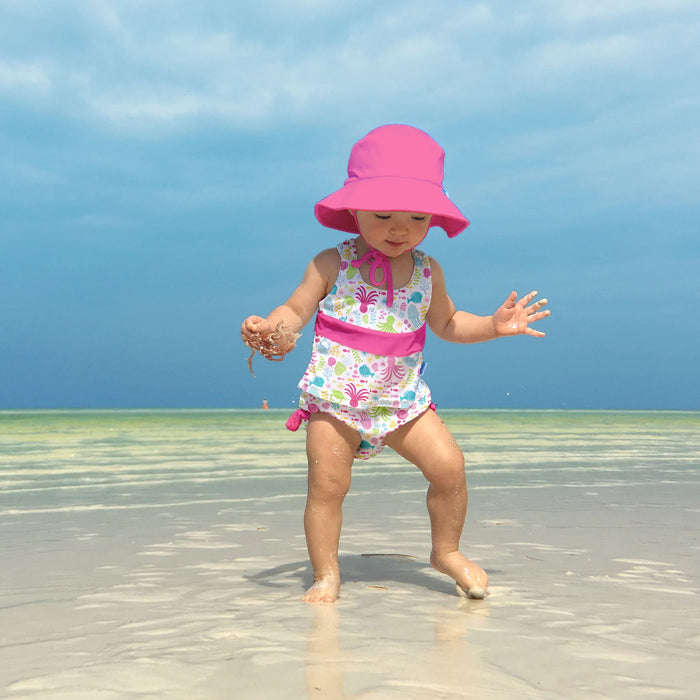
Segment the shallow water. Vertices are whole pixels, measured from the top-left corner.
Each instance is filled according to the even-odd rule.
[[[301,523],[306,481],[303,434],[285,431],[283,411],[82,411],[0,412],[0,626],[0,696],[11,698],[238,697],[470,697],[477,692],[482,697],[688,697],[700,681],[696,666],[700,643],[696,622],[700,608],[700,412],[440,411],[466,454],[470,503],[462,547],[490,573],[492,595],[484,602],[461,602],[450,582],[427,566],[430,543],[423,476],[388,450],[377,459],[354,465],[352,490],[346,501],[341,556],[344,592],[336,607],[308,606],[297,602],[310,578]]]
[[[162,507],[164,498],[196,496],[198,503],[204,498],[273,496],[303,491],[306,472],[302,432],[292,434],[282,428],[286,413],[275,411],[174,411],[0,411],[0,486],[4,513],[93,507],[102,508]],[[495,411],[445,411],[441,412],[467,456],[471,488],[488,489],[574,486],[581,483],[599,486],[668,482],[683,483],[697,474],[700,445],[700,412]],[[414,468],[387,452],[381,459],[355,463],[354,475],[370,488],[395,483],[399,475],[417,477]]]

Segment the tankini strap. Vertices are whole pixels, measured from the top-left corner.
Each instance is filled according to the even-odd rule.
[[[416,331],[409,332],[393,333],[366,328],[345,322],[318,311],[315,326],[315,333],[341,345],[357,350],[383,356],[405,357],[421,351],[424,347],[426,336],[426,325],[424,324]]]

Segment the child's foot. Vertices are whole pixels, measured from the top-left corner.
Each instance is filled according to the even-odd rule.
[[[480,599],[485,598],[488,592],[488,575],[480,566],[463,556],[458,550],[438,557],[435,553],[431,553],[430,562],[432,567],[442,573],[449,575],[456,581],[458,593],[467,597]]]
[[[328,576],[317,579],[307,591],[302,598],[303,601],[311,603],[334,603],[338,598],[340,594],[340,579],[334,575],[328,575]]]

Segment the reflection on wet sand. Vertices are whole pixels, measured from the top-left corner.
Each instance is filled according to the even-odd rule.
[[[304,671],[307,699],[330,700],[376,697],[414,698],[460,696],[465,690],[465,684],[475,684],[491,675],[493,685],[498,683],[492,676],[498,674],[482,662],[478,649],[468,641],[468,633],[488,628],[489,606],[483,601],[458,600],[453,609],[445,607],[429,612],[423,620],[414,618],[407,624],[399,624],[400,630],[411,635],[411,627],[432,628],[432,638],[422,640],[420,660],[411,654],[408,668],[391,616],[384,620],[375,619],[368,625],[366,642],[355,648],[357,641],[351,630],[347,631],[347,645],[342,641],[344,618],[355,616],[355,611],[341,605],[311,605],[311,624],[306,635],[307,643]],[[373,660],[368,653],[368,647],[376,656]],[[508,678],[504,685],[511,686]]]

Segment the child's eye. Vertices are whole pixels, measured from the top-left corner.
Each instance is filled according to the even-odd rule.
[[[383,220],[389,220],[391,217],[391,215],[386,215],[375,213],[375,217],[378,219]]]
[[[426,220],[426,216],[413,216],[412,219],[417,222],[421,222]]]

